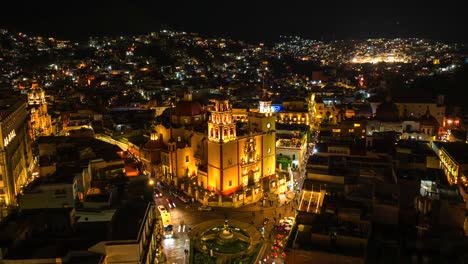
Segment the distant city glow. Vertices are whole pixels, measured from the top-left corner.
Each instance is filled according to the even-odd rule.
[[[393,55],[385,54],[381,54],[383,55],[372,57],[374,56],[359,56],[355,57],[350,61],[353,63],[370,63],[375,64],[380,62],[391,63],[408,63],[409,61],[407,58]]]

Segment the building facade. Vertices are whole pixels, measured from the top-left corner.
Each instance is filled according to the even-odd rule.
[[[248,113],[248,124],[249,132],[247,135],[237,136],[236,125],[232,115],[232,107],[227,100],[215,100],[215,105],[210,119],[208,123],[208,156],[207,173],[206,178],[199,179],[201,184],[209,190],[228,195],[241,189],[254,195],[259,195],[265,190],[270,190],[270,179],[275,178],[276,159],[275,142],[276,138],[275,125],[276,118],[271,111],[271,102],[264,96],[259,104],[259,108]]]
[[[29,120],[26,102],[20,98],[12,97],[0,99],[0,203],[3,205],[17,205],[17,195],[20,193],[21,187],[25,185],[32,173],[33,163],[31,144],[31,140],[29,132],[28,120]]]
[[[45,94],[43,90],[39,88],[37,83],[33,83],[31,88],[28,94],[28,104],[30,112],[31,131],[33,138],[41,136],[50,136],[53,132],[51,117],[47,111],[47,104],[45,98]]]

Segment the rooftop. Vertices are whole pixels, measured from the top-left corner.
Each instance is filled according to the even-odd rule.
[[[118,210],[112,224],[112,229],[111,240],[137,240],[139,237],[139,233],[142,222],[144,220],[149,203],[142,200],[134,199],[136,200],[131,200],[124,204]]]
[[[441,146],[443,150],[444,148],[446,152],[459,164],[467,164],[468,162],[468,144],[461,142],[447,142]]]
[[[3,97],[3,94],[0,94],[0,104],[0,121],[2,120],[9,115],[21,105],[26,103],[26,100],[17,96],[13,96]]]
[[[5,251],[4,259],[53,258],[63,258],[70,251],[86,251],[87,249],[100,241],[106,240],[106,235],[107,229],[105,224],[93,224],[77,225],[73,228],[71,224],[73,215],[72,207],[65,209],[31,210],[26,210],[11,216],[8,220],[3,222],[0,228],[0,235],[1,239],[12,247]],[[19,235],[23,233],[25,237]],[[17,241],[17,243],[12,242]]]
[[[58,149],[61,147],[66,147],[67,151],[67,155],[76,159],[77,155],[85,159],[86,155],[91,159],[96,159],[101,158],[106,161],[110,161],[119,160],[120,158],[117,152],[122,151],[118,146],[95,139],[91,137],[77,137],[55,136],[48,136],[46,137],[40,137],[36,140],[39,145],[39,149],[41,144],[51,144],[56,145],[57,151],[57,155],[59,155]],[[71,152],[78,152],[76,153],[69,153]]]
[[[69,167],[65,166],[63,167],[58,167],[56,171],[52,174],[46,177],[41,177],[37,178],[24,188],[24,192],[32,192],[37,189],[40,185],[67,184],[72,184],[77,174],[82,174],[82,168],[78,167]]]

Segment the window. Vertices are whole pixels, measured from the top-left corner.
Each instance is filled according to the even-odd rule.
[[[268,148],[267,153],[270,154],[271,152],[271,148]]]
[[[3,195],[4,193],[4,189],[2,188],[0,188],[0,195]]]
[[[188,154],[185,158],[185,161],[188,162],[189,162],[189,158]]]
[[[232,180],[229,181],[229,186],[232,186]]]
[[[232,158],[229,158],[228,161],[228,162],[231,166],[232,162]]]

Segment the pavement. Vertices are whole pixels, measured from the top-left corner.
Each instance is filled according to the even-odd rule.
[[[290,192],[283,193],[273,198],[273,202],[267,200],[264,207],[261,202],[256,204],[246,206],[234,210],[239,211],[252,211],[252,216],[251,218],[254,223],[254,226],[260,230],[263,226],[265,231],[264,233],[265,241],[267,245],[264,251],[261,252],[261,256],[259,256],[262,264],[266,263],[267,264],[273,263],[278,264],[285,263],[282,255],[281,257],[282,249],[280,247],[275,258],[273,254],[273,247],[278,241],[278,234],[284,235],[280,238],[281,243],[286,244],[287,235],[284,234],[276,230],[275,226],[278,224],[279,220],[285,217],[295,216],[296,203],[295,201],[296,195],[294,191],[288,191]],[[269,221],[264,225],[263,219],[269,218]]]
[[[296,193],[293,191],[288,191],[288,192],[277,195],[276,198],[274,196],[266,199],[264,204],[260,201],[253,204],[248,205],[238,208],[233,209],[233,211],[258,211],[274,209],[278,209],[279,207],[283,207],[292,205],[294,201],[295,203]]]

